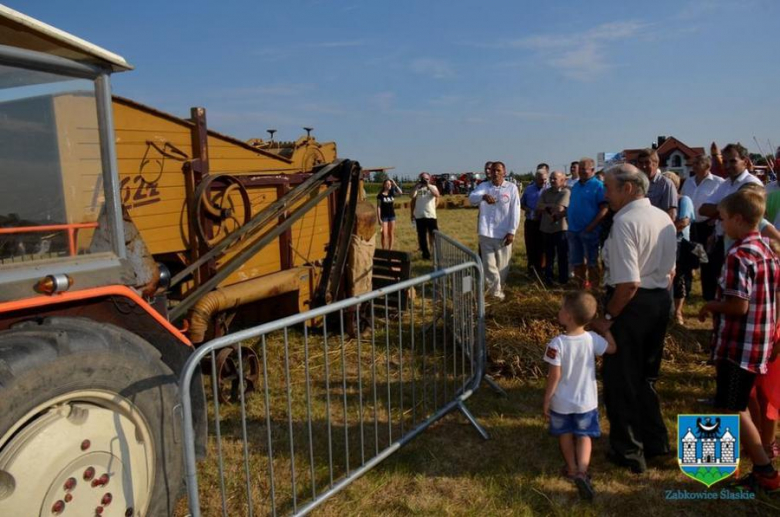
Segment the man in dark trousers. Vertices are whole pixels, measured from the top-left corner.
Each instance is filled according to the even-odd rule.
[[[700,244],[711,255],[713,251],[710,246],[710,239],[715,230],[716,219],[699,214],[699,210],[708,199],[719,187],[724,180],[710,172],[711,160],[709,156],[701,155],[694,158],[692,162],[693,175],[685,180],[681,192],[682,196],[688,196],[694,204],[695,220],[691,225],[690,237],[693,242]],[[702,295],[705,300],[709,301],[714,299],[716,291],[717,281],[720,272],[717,268],[716,259],[713,258],[706,263],[701,263],[701,277]]]
[[[634,166],[626,164],[608,170],[605,180],[606,198],[615,215],[613,225],[604,247],[605,278],[607,291],[604,315],[592,324],[597,331],[611,330],[617,344],[617,353],[603,360],[604,399],[610,424],[610,460],[637,473],[646,471],[646,458],[669,455],[670,451],[668,432],[662,418],[659,398],[654,386],[659,374],[667,324],[670,316],[671,298],[669,291],[674,273],[677,243],[675,227],[667,212],[652,206],[646,195],[649,184],[647,176]]]
[[[424,260],[431,260],[431,252],[430,250],[433,246],[433,232],[438,229],[436,208],[440,197],[440,192],[436,186],[431,183],[431,176],[426,171],[420,174],[418,183],[414,187],[411,193],[411,219],[416,228],[418,236],[418,243]]]
[[[542,234],[540,230],[540,215],[536,213],[536,207],[542,193],[547,187],[547,171],[541,166],[536,172],[533,183],[524,190],[520,199],[520,205],[526,216],[524,227],[524,236],[527,258],[527,270],[530,275],[542,275],[545,263],[543,240]]]

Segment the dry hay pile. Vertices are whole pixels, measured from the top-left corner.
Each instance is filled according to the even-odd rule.
[[[558,290],[552,291],[536,286],[524,287],[524,292],[508,292],[505,302],[494,303],[488,307],[486,317],[486,337],[489,360],[488,370],[494,377],[515,377],[523,379],[538,379],[546,376],[547,368],[543,360],[545,346],[555,336],[561,333],[562,329],[556,320],[562,292]],[[674,362],[684,355],[698,354],[702,357],[701,351],[706,349],[709,332],[702,330],[690,330],[678,325],[671,325],[667,334],[663,359]]]

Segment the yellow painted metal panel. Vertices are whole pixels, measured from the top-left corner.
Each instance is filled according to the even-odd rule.
[[[188,256],[189,233],[184,163],[193,157],[192,136],[194,124],[126,100],[114,99],[114,113],[119,170],[123,200],[149,249],[154,254],[178,252]],[[259,150],[211,131],[207,137],[210,174],[257,175],[258,176],[306,172],[318,162],[329,162],[336,159],[335,143],[323,144],[303,138],[298,141],[289,159]],[[324,200],[292,227],[293,263],[297,265],[324,259],[330,234],[328,200]],[[229,285],[281,270],[280,241],[276,239],[259,254],[251,259],[220,285]],[[277,199],[276,187],[247,187],[247,192],[252,206],[251,215],[255,215]],[[243,200],[237,192],[222,200],[219,191],[211,196],[215,203],[222,202],[222,208],[229,208],[239,222],[243,222]],[[245,241],[217,260],[217,267],[225,263],[249,241]],[[301,303],[308,303],[310,286],[302,287]],[[319,273],[313,272],[311,283]]]

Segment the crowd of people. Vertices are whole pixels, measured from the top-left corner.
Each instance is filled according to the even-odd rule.
[[[775,440],[780,394],[780,370],[775,357],[780,350],[777,294],[780,283],[780,233],[776,228],[780,214],[780,190],[775,183],[766,186],[753,174],[747,149],[737,143],[693,159],[691,177],[682,179],[676,173],[660,171],[657,151],[648,148],[639,153],[636,166],[623,163],[597,175],[594,160],[586,157],[570,164],[570,176],[540,163],[533,181],[521,194],[515,184],[507,181],[503,162],[487,162],[488,178],[467,196],[471,204],[479,207],[478,224],[479,247],[485,271],[486,296],[503,301],[515,237],[524,213],[524,234],[528,272],[546,282],[576,288],[565,296],[557,319],[566,331],[548,344],[543,357],[550,366],[543,407],[552,435],[557,436],[565,463],[562,474],[576,484],[582,497],[592,499],[594,491],[588,471],[592,437],[600,436],[594,356],[603,355],[604,403],[609,424],[609,460],[636,473],[644,472],[653,458],[670,456],[672,449],[655,385],[658,380],[668,322],[683,323],[683,302],[691,293],[694,272],[698,268],[704,305],[698,318],[713,317],[711,360],[715,367],[714,413],[739,414],[742,446],[754,465],[752,471],[737,482],[743,488],[780,493],[780,477],[771,462],[780,452]],[[424,259],[430,257],[429,240],[436,225],[435,205],[440,194],[425,172],[412,192],[412,214]],[[726,177],[719,177],[710,171],[715,160]]]

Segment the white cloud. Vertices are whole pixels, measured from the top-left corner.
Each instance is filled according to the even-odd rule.
[[[651,25],[631,20],[605,23],[579,34],[560,36],[548,34],[537,35],[503,42],[496,45],[501,48],[513,48],[534,50],[550,66],[557,69],[565,76],[582,81],[590,80],[612,67],[608,59],[609,44],[637,38],[643,35]]]
[[[454,70],[448,62],[444,60],[433,58],[416,58],[410,64],[410,69],[416,73],[437,79],[447,79],[455,76]]]
[[[370,100],[373,105],[381,111],[389,111],[393,108],[396,98],[396,93],[388,91],[386,92],[381,92],[373,95]]]
[[[578,47],[564,51],[558,56],[551,59],[550,64],[561,71],[565,75],[576,80],[585,81],[592,79],[607,70],[611,66],[607,63],[604,51],[597,43],[591,42],[587,42]]]

